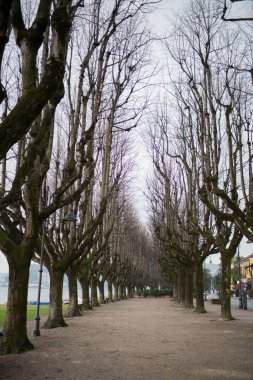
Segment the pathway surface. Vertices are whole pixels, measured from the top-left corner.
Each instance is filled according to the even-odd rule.
[[[50,330],[41,330],[41,337],[30,338],[37,349],[18,355],[10,355],[0,358],[0,379],[37,380],[53,379],[58,380],[150,380],[216,379],[253,379],[253,364],[252,359],[253,337],[253,312],[246,310],[233,310],[233,314],[236,320],[228,322],[219,321],[219,306],[206,302],[208,313],[203,315],[197,315],[191,310],[185,310],[170,299],[133,299],[112,304],[107,304],[87,313],[81,317],[68,319],[69,327]],[[33,328],[29,324],[29,334]]]

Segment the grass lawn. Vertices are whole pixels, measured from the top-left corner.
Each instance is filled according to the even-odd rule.
[[[36,305],[29,305],[28,303],[27,308],[27,319],[29,320],[35,318],[36,314]],[[6,305],[0,305],[0,327],[2,327],[4,322],[6,311]],[[43,316],[48,314],[49,305],[41,305],[40,308],[40,316]],[[65,311],[68,307],[67,303],[66,305],[65,303],[63,306],[63,311]]]

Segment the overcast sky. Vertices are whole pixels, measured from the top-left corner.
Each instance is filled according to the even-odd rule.
[[[151,28],[153,32],[162,35],[167,31],[168,27],[168,16],[171,17],[173,13],[179,11],[187,2],[187,0],[162,0],[158,8],[150,17]],[[136,204],[138,208],[138,213],[144,222],[146,220],[145,207],[145,202],[143,192],[146,186],[145,181],[148,163],[144,155],[140,154],[138,161],[144,163],[139,165],[139,173],[137,177],[138,179],[135,184],[136,188],[137,196],[137,200]],[[6,260],[4,256],[0,252],[0,273],[4,273],[8,272],[8,265]],[[161,52],[161,47],[157,47],[157,53],[159,56],[159,49]]]

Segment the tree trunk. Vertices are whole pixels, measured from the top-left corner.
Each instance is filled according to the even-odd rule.
[[[193,273],[191,268],[187,268],[186,272],[185,273],[185,288],[184,307],[186,308],[194,308],[193,301]]]
[[[119,284],[118,287],[118,300],[123,300],[123,299],[122,284]]]
[[[173,300],[176,301],[178,300],[178,284],[174,283],[173,286]]]
[[[49,315],[47,320],[43,326],[43,328],[47,328],[47,329],[59,327],[63,327],[68,326],[64,320],[62,310],[62,296],[63,282],[64,272],[58,268],[54,269],[50,268],[49,272],[50,276],[50,296]]]
[[[221,254],[221,261],[222,265],[221,272],[222,270],[221,277],[221,318],[224,320],[233,320],[234,318],[232,317],[231,310],[231,298],[230,294],[231,278],[231,257],[227,254]]]
[[[118,301],[119,297],[118,285],[116,284],[114,284],[115,293],[114,296],[114,301]]]
[[[204,298],[203,296],[204,292],[203,277],[203,273],[202,262],[197,262],[195,268],[195,283],[196,301],[196,305],[195,312],[198,313],[206,313],[205,307],[204,304]]]
[[[134,294],[134,290],[133,287],[129,286],[128,289],[128,298],[133,298]]]
[[[180,289],[181,299],[181,303],[183,303],[185,299],[185,288],[186,290],[185,285],[185,273],[183,273],[180,278]]]
[[[99,299],[100,303],[104,304],[105,302],[104,286],[104,280],[100,281],[98,281],[99,295]]]
[[[112,281],[110,280],[108,280],[108,296],[109,302],[113,302],[113,294],[112,285]]]
[[[77,275],[74,270],[70,267],[67,271],[69,290],[69,305],[68,309],[64,314],[65,317],[71,317],[80,316],[82,315],[79,310],[78,302],[78,298],[77,279]]]
[[[3,335],[0,341],[0,354],[20,353],[34,348],[27,336],[27,306],[28,284],[29,277],[30,259],[25,257],[24,255],[17,254],[14,260],[8,260],[9,264],[9,278],[8,299],[7,303],[6,316],[3,329]]]
[[[126,288],[125,284],[123,284],[122,287],[122,294],[123,300],[126,300],[127,299]]]
[[[97,282],[94,278],[92,279],[91,290],[92,306],[92,307],[96,307],[100,306],[98,301],[97,286]]]
[[[82,310],[84,311],[88,310],[92,310],[92,307],[90,302],[90,298],[89,289],[90,289],[89,284],[89,279],[85,277],[79,277],[79,279],[82,289]]]
[[[181,272],[178,276],[178,294],[177,301],[178,303],[182,303],[182,301],[183,301],[185,297],[185,293],[184,280],[182,275]]]

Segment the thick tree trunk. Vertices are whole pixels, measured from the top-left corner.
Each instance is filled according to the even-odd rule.
[[[128,289],[128,298],[133,298],[134,294],[134,290],[133,287],[129,286]]]
[[[104,280],[100,281],[98,281],[99,297],[99,299],[100,303],[104,304],[105,302],[104,284]]]
[[[58,268],[54,270],[50,268],[49,272],[50,276],[50,297],[49,314],[48,318],[43,327],[48,329],[52,328],[68,326],[64,320],[62,310],[62,296],[63,282],[64,272]]]
[[[193,273],[191,268],[187,268],[187,270],[185,274],[185,289],[184,306],[186,308],[194,308],[193,301]]]
[[[118,301],[119,299],[119,293],[118,284],[115,283],[114,286],[115,292],[114,297],[114,301]]]
[[[69,290],[69,305],[68,309],[64,314],[65,317],[73,317],[82,315],[79,310],[78,302],[78,298],[77,279],[77,275],[74,270],[70,267],[67,271]]]
[[[94,279],[92,279],[91,290],[92,306],[92,307],[96,307],[100,306],[98,301],[97,286],[97,281]]]
[[[80,277],[79,279],[82,289],[82,310],[84,311],[88,310],[92,310],[92,306],[91,306],[89,290],[90,290],[89,283],[89,279],[85,277]]]
[[[184,278],[182,274],[180,273],[178,276],[178,294],[177,301],[178,303],[182,303],[185,298],[185,291]]]
[[[231,310],[231,298],[230,294],[231,278],[231,260],[232,260],[230,256],[226,254],[221,254],[222,271],[221,280],[221,318],[224,320],[230,320],[235,319],[232,317]]]
[[[181,275],[180,280],[180,287],[181,299],[181,303],[183,303],[185,299],[185,273]]]
[[[9,260],[9,284],[6,316],[3,329],[3,335],[0,339],[0,354],[20,353],[34,348],[27,336],[27,319],[26,315],[27,311],[27,306],[28,284],[29,277],[30,259],[24,257],[26,256],[17,254],[14,260]]]
[[[125,300],[127,299],[126,288],[125,284],[123,284],[122,287],[122,299]]]
[[[118,299],[119,301],[123,300],[123,294],[122,289],[123,291],[122,286],[122,284],[119,284],[118,289]]]
[[[109,302],[113,302],[113,296],[112,281],[110,280],[108,280],[108,296]]]
[[[204,295],[203,297],[204,292],[203,275],[203,271],[202,262],[197,262],[195,268],[195,281],[196,301],[196,305],[195,312],[198,313],[206,313],[205,307],[204,304]]]
[[[173,300],[176,301],[178,300],[178,284],[174,283],[173,286]]]

